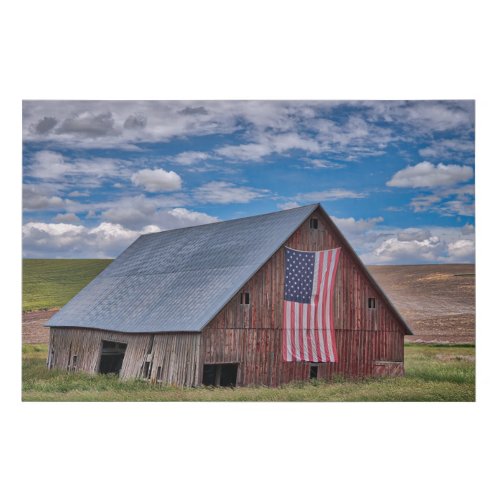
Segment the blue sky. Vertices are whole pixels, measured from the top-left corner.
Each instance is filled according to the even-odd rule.
[[[23,256],[48,258],[115,257],[142,233],[230,219],[320,202],[367,264],[474,262],[475,246],[474,193],[474,101],[24,101],[23,110]]]

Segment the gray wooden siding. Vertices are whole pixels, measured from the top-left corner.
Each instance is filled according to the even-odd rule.
[[[129,334],[90,329],[51,327],[48,360],[51,368],[97,373],[100,359],[102,341],[106,341],[126,343],[127,347],[120,374],[122,379],[139,378],[143,376],[143,366],[145,361],[149,359],[152,364],[151,371],[151,380],[156,382],[156,375],[160,366],[162,371],[161,382],[174,385],[185,386],[195,385],[199,377],[200,339],[200,333]],[[72,362],[76,355],[76,363]],[[152,355],[147,358],[150,350]]]

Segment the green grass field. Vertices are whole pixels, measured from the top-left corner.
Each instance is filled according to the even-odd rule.
[[[23,311],[29,311],[61,307],[66,303],[108,265],[112,261],[107,259],[23,259]]]
[[[406,377],[359,380],[355,381],[339,379],[333,382],[296,383],[277,388],[258,387],[224,388],[184,388],[153,385],[141,380],[121,381],[115,376],[69,373],[46,369],[47,345],[23,345],[23,401],[276,401],[475,401],[475,347],[470,345],[426,345],[406,344],[405,349]]]

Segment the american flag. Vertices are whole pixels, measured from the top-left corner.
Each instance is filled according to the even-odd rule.
[[[285,247],[285,279],[283,325],[283,360],[288,361],[337,362],[337,356],[334,329],[333,296],[335,278],[341,248],[315,252],[300,251]]]

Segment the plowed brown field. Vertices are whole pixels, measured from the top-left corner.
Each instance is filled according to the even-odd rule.
[[[475,264],[447,264],[443,265],[383,266],[369,266],[368,268],[377,282],[383,289],[413,331],[414,336],[407,336],[406,340],[412,342],[449,342],[470,343],[475,341]]]

